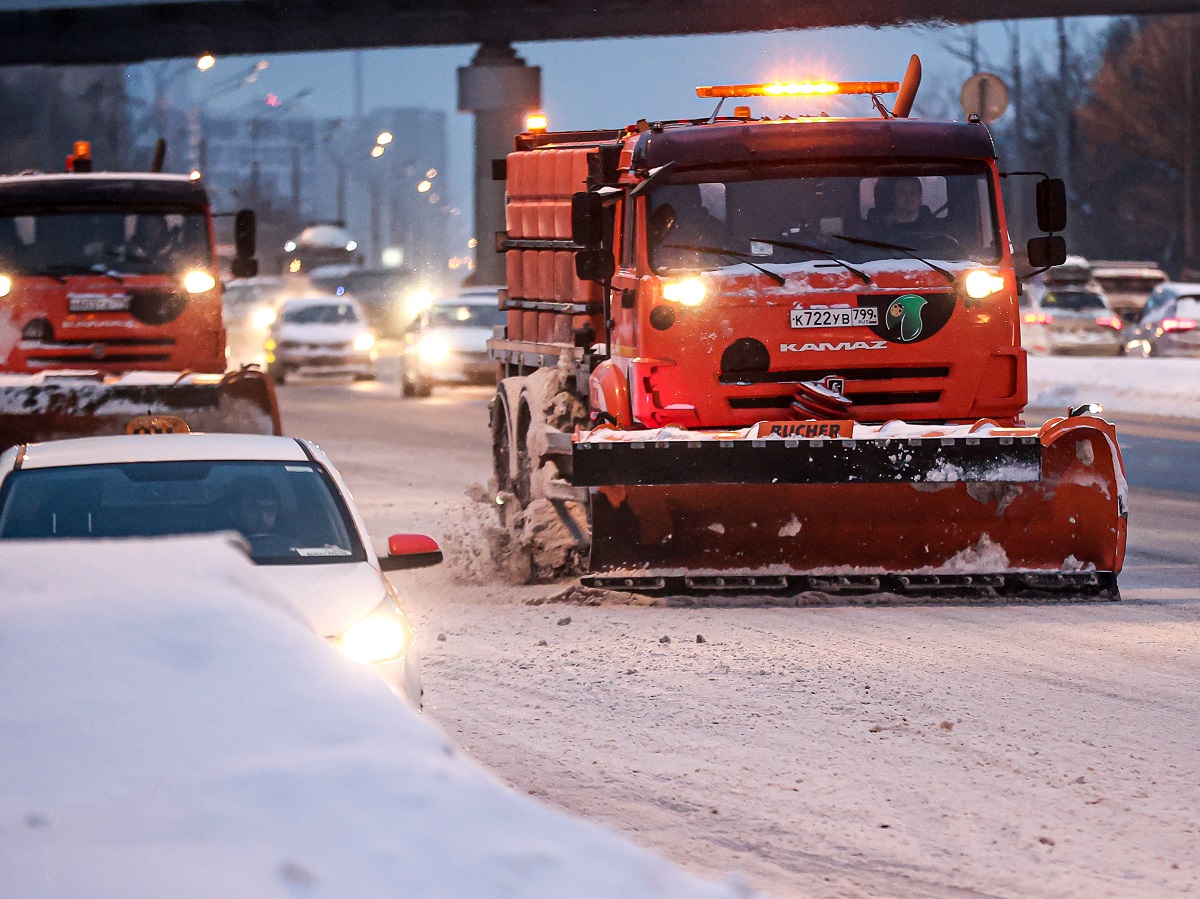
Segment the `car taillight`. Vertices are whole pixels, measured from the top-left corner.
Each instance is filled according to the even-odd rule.
[[[1096,324],[1102,326],[1111,328],[1118,331],[1122,329],[1122,323],[1120,319],[1114,315],[1108,316],[1100,316],[1095,319]]]
[[[1177,332],[1194,330],[1197,326],[1197,322],[1192,319],[1172,319],[1164,319],[1162,323],[1162,328],[1163,332]]]
[[[1052,314],[1041,312],[1030,312],[1025,314],[1023,319],[1026,324],[1033,324],[1044,325],[1053,323],[1054,319]]]

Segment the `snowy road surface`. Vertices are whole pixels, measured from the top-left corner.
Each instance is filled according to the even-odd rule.
[[[1142,422],[1150,452],[1129,446],[1132,501],[1130,543],[1121,604],[946,608],[696,609],[535,604],[553,588],[502,585],[482,560],[488,510],[463,495],[489,474],[485,390],[440,391],[430,400],[400,401],[391,385],[313,384],[282,390],[285,428],[317,439],[341,468],[377,539],[397,530],[427,530],[446,542],[451,561],[440,569],[393,576],[421,633],[428,712],[476,759],[510,783],[562,807],[608,823],[703,875],[742,870],[754,886],[780,896],[1165,896],[1200,892],[1200,494],[1194,486],[1200,447],[1190,424]],[[1167,454],[1150,478],[1139,460]]]

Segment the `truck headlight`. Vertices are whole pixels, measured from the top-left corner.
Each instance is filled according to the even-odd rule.
[[[436,365],[444,362],[450,357],[451,349],[449,344],[445,339],[431,335],[423,338],[418,343],[417,350],[421,360],[429,364]]]
[[[966,275],[963,282],[965,291],[970,298],[977,299],[983,299],[1003,289],[1005,285],[1004,279],[990,271],[982,270],[973,270]]]
[[[187,272],[183,279],[183,284],[187,292],[191,294],[198,294],[207,292],[213,289],[216,285],[216,280],[209,272],[201,270],[195,270]]]
[[[251,323],[254,328],[260,330],[265,330],[271,326],[275,321],[277,317],[277,312],[271,307],[266,306],[258,308],[254,311],[251,317]]]
[[[11,292],[13,284],[11,276],[0,274],[0,297],[5,297]]]
[[[353,342],[353,347],[355,351],[361,352],[365,352],[371,349],[375,343],[375,338],[370,332],[363,332],[356,337]]]
[[[410,639],[409,628],[392,599],[388,597],[372,612],[346,630],[337,641],[339,648],[348,659],[363,664],[371,664],[386,661],[400,656],[407,647]]]
[[[670,281],[663,284],[662,293],[664,299],[687,306],[699,306],[705,298],[707,292],[704,282],[697,278],[687,278],[679,281]]]

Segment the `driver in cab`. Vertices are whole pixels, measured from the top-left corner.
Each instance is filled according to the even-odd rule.
[[[938,222],[930,208],[923,203],[923,185],[917,176],[879,178],[874,187],[874,207],[868,212],[868,219],[878,239],[911,246],[910,241],[917,235],[927,235],[938,230]]]
[[[234,527],[249,541],[252,557],[276,557],[290,554],[290,542],[279,533],[279,519],[282,504],[277,489],[268,479],[255,477],[239,482],[230,492],[232,514]]]

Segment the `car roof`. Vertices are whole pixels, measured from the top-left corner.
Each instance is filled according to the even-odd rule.
[[[494,291],[489,293],[466,293],[458,296],[441,298],[434,301],[432,305],[439,306],[498,306],[498,294]]]
[[[1158,289],[1164,291],[1168,291],[1176,295],[1189,295],[1200,294],[1200,282],[1165,282],[1159,285]]]
[[[263,435],[233,434],[161,434],[157,435],[130,435],[66,439],[26,445],[21,464],[23,469],[118,463],[176,461],[266,461],[305,462],[311,460],[302,445],[294,438]]]
[[[288,297],[281,301],[281,307],[297,307],[319,305],[336,305],[349,304],[358,308],[359,304],[356,298],[348,293],[338,295],[329,294],[323,295],[298,296]]]

